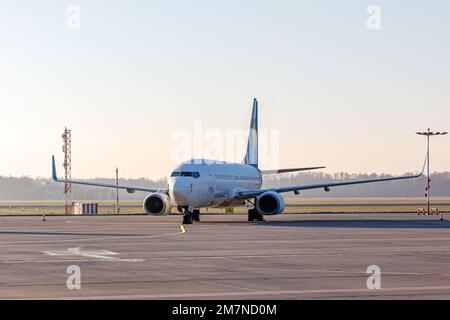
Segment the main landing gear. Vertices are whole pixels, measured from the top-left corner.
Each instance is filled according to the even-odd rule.
[[[195,222],[200,222],[200,210],[196,209],[197,210],[193,210],[192,217]]]
[[[265,221],[264,216],[256,210],[256,197],[253,201],[247,200],[247,202],[248,202],[254,206],[254,208],[248,210],[248,221],[251,222],[255,220],[258,221]]]
[[[183,217],[183,224],[191,224],[194,222],[192,221],[199,222],[200,222],[200,210],[196,209],[194,209],[186,208]]]
[[[248,221],[250,221],[250,222],[255,220],[258,221],[265,221],[265,220],[262,214],[261,214],[255,209],[249,209],[248,212]]]
[[[183,220],[182,224],[191,224],[195,221],[196,222],[200,222],[200,210],[196,209],[189,208],[185,208],[184,211]],[[248,221],[252,222],[253,221],[265,221],[264,216],[258,212],[255,208],[248,210]]]

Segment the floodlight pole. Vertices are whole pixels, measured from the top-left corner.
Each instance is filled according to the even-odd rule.
[[[115,213],[118,214],[120,213],[119,200],[119,189],[117,186],[116,191],[116,208]],[[116,184],[118,187],[119,183],[119,178],[118,167],[116,167]]]
[[[71,131],[66,127],[62,135],[63,143],[64,160],[63,164],[64,170],[64,177],[65,185],[64,183],[65,205],[65,214],[70,214],[72,209],[71,196],[71,183],[68,181],[71,180]]]
[[[428,128],[429,129],[425,132],[417,132],[418,135],[426,136],[427,138],[427,181],[426,185],[427,207],[427,214],[429,215],[431,214],[430,209],[430,181],[431,183],[430,174],[430,136],[441,135],[445,135],[449,132],[433,132]]]
[[[431,183],[430,174],[430,152],[429,148],[430,134],[430,130],[428,127],[427,136],[427,214],[430,215],[430,181]]]

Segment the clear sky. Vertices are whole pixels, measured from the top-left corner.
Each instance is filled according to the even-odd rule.
[[[0,175],[50,176],[50,154],[56,154],[59,165],[62,161],[61,134],[66,125],[73,130],[73,177],[113,177],[115,166],[119,166],[124,176],[158,178],[167,174],[173,165],[173,133],[179,130],[193,130],[195,121],[201,121],[204,129],[248,129],[253,96],[260,100],[260,128],[279,130],[279,165],[283,167],[318,165],[326,165],[328,171],[401,173],[419,169],[425,155],[425,140],[413,133],[430,127],[437,130],[450,129],[450,1],[363,1],[289,1],[243,0],[151,1],[76,0],[68,1],[1,0],[0,8]],[[432,139],[432,170],[450,171],[450,136]],[[374,3],[381,8],[381,30],[367,29],[367,8]],[[66,10],[73,3],[81,9],[80,30],[71,30],[66,26],[69,15]]]

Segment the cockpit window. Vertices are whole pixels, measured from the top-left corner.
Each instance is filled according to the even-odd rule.
[[[173,173],[172,171],[171,177],[180,177],[178,176],[185,177],[190,177],[199,178],[200,176],[199,172],[192,172],[184,171],[178,172],[180,171],[174,171]]]

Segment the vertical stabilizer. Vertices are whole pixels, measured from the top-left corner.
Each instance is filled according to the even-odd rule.
[[[247,148],[245,157],[243,162],[246,164],[255,166],[257,169],[258,165],[258,102],[256,97],[253,102],[253,106],[251,118],[249,134]]]

